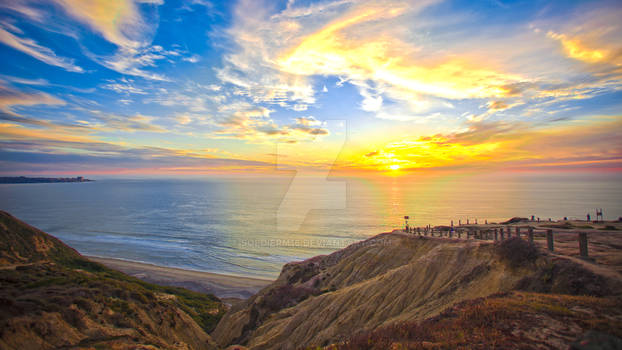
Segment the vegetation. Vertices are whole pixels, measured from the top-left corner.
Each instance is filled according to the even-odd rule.
[[[227,309],[216,296],[203,294],[176,287],[161,286],[145,282],[86,259],[57,239],[23,223],[5,213],[0,212],[0,304],[3,311],[0,315],[0,348],[9,339],[37,337],[57,346],[67,343],[68,334],[78,334],[83,331],[90,335],[95,332],[93,324],[103,328],[100,332],[116,336],[101,338],[111,340],[129,336],[130,342],[147,343],[167,347],[169,343],[161,339],[160,333],[170,337],[174,342],[183,337],[183,332],[193,333],[188,341],[208,339],[207,332],[212,331]],[[56,329],[60,334],[55,344],[52,329]],[[177,329],[178,335],[171,329]],[[31,319],[26,323],[20,321]]]
[[[274,288],[269,291],[263,298],[262,306],[272,311],[277,311],[294,305],[302,301],[311,295],[315,295],[318,294],[317,290],[303,286],[293,286],[288,284]]]
[[[513,237],[496,243],[496,250],[500,257],[512,267],[514,268],[533,263],[538,258],[539,254],[537,247],[532,243],[517,237]]]
[[[568,336],[568,330],[573,329],[577,337],[589,330],[611,334],[622,338],[622,304],[620,298],[599,298],[583,296],[555,295],[521,292],[511,292],[463,302],[449,308],[438,316],[419,322],[403,322],[360,333],[349,338],[344,342],[326,347],[326,349],[344,350],[359,349],[500,349],[518,348],[525,349],[550,348],[558,341]]]
[[[529,220],[528,218],[516,217],[514,217],[504,222],[501,223],[504,224],[512,224],[517,223],[530,221]]]

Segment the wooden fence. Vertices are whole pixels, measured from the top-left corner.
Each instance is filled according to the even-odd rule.
[[[508,239],[512,237],[524,238],[533,243],[535,235],[540,235],[546,238],[546,246],[549,251],[554,252],[554,240],[555,232],[551,229],[538,229],[531,226],[502,226],[487,228],[466,227],[462,226],[454,227],[441,226],[440,228],[428,225],[424,227],[407,227],[401,231],[419,236],[442,237],[453,239],[463,239],[467,240],[472,239],[480,240],[501,241]],[[588,257],[588,240],[586,232],[580,232],[576,234],[579,245],[579,255],[582,257]],[[568,233],[570,232],[559,231],[556,233]]]

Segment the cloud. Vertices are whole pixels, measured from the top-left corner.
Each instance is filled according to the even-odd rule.
[[[622,65],[622,25],[619,20],[622,15],[622,9],[618,6],[588,6],[584,5],[575,10],[572,16],[559,24],[551,26],[543,23],[542,27],[550,27],[546,32],[546,37],[558,42],[567,57],[592,65],[602,65],[618,66]]]
[[[155,30],[152,24],[147,22],[143,17],[139,9],[139,5],[143,4],[160,5],[164,2],[161,0],[119,0],[115,1],[103,0],[93,0],[89,1],[75,0],[53,0],[58,4],[70,15],[79,21],[87,25],[100,34],[108,41],[122,48],[132,48],[137,49],[143,47],[151,42],[151,37]]]
[[[43,92],[26,92],[7,87],[0,82],[0,110],[8,114],[15,115],[13,111],[13,106],[24,106],[47,105],[64,105],[65,101],[62,100]]]
[[[387,4],[370,1],[353,2],[339,1],[306,6],[290,3],[286,9],[271,15],[257,4],[242,2],[237,7],[235,25],[228,32],[239,48],[225,57],[226,65],[217,72],[222,81],[240,87],[244,93],[256,102],[278,103],[289,107],[301,102],[311,104],[315,102],[312,76],[337,76],[358,87],[363,99],[361,106],[364,111],[380,112],[383,107],[384,95],[407,104],[414,110],[425,111],[436,98],[457,99],[495,97],[504,96],[506,92],[502,87],[522,81],[522,77],[487,68],[466,59],[445,54],[433,60],[419,57],[420,48],[416,47],[402,29],[414,20],[421,11],[437,1],[406,2],[394,0]],[[282,35],[273,36],[276,31]]]
[[[150,45],[157,30],[158,22],[157,6],[162,5],[163,0],[118,0],[114,1],[102,0],[83,1],[79,0],[54,0],[67,14],[77,21],[83,24],[117,47],[116,53],[110,55],[87,53],[85,54],[98,63],[110,69],[123,74],[141,77],[146,79],[162,81],[169,81],[170,79],[164,75],[143,69],[145,67],[155,67],[157,61],[180,54],[175,51],[167,51],[156,45]]]
[[[329,131],[326,129],[321,127],[323,123],[312,117],[300,117],[296,119],[296,123],[290,126],[291,129],[311,135],[328,135]]]
[[[360,93],[363,98],[361,105],[361,109],[365,111],[372,112],[378,112],[382,109],[383,99],[381,95],[374,95],[366,88],[361,88]]]
[[[108,83],[101,85],[102,88],[114,91],[118,93],[131,94],[146,95],[147,93],[145,90],[139,87],[135,83],[133,79],[122,78],[117,81],[113,80],[108,80]]]
[[[163,0],[94,0],[90,1],[72,0],[52,0],[51,2],[61,9],[70,18],[60,17],[53,7],[41,7],[37,0],[25,0],[19,5],[8,3],[0,6],[25,16],[42,29],[70,36],[78,40],[84,28],[102,37],[116,47],[112,53],[103,53],[99,46],[96,53],[88,51],[90,44],[87,40],[81,43],[85,56],[99,64],[122,74],[130,75],[152,80],[169,81],[170,79],[164,75],[145,69],[145,67],[155,67],[157,61],[180,56],[180,52],[173,50],[164,50],[161,46],[151,44],[157,30],[159,21],[157,7],[163,4]],[[5,31],[5,33],[0,32],[0,40],[49,64],[60,66],[70,71],[83,72],[82,68],[74,65],[73,60],[56,57],[52,51],[39,45],[31,39],[21,38]],[[4,21],[3,26],[9,26],[10,22]],[[76,23],[80,25],[79,29],[73,28]]]
[[[186,61],[192,63],[196,63],[200,61],[200,56],[195,54],[189,57],[185,57],[181,59],[184,61]]]
[[[0,84],[0,120],[3,120],[26,125],[33,125],[54,130],[76,130],[92,132],[101,131],[118,131],[133,132],[137,131],[154,132],[164,132],[167,130],[159,126],[152,123],[155,117],[147,116],[138,113],[134,115],[126,116],[94,110],[89,111],[93,115],[97,122],[93,123],[86,121],[82,121],[70,123],[58,122],[53,122],[37,118],[26,117],[18,114],[13,111],[14,107],[19,106],[54,105],[65,105],[66,102],[48,94],[41,92],[26,92],[17,90]]]
[[[424,136],[411,140],[396,141],[387,144],[379,150],[368,152],[362,157],[358,167],[385,171],[390,164],[398,164],[404,169],[446,169],[469,168],[518,168],[543,166],[560,167],[575,164],[608,164],[612,162],[622,163],[622,118],[603,118],[598,121],[583,121],[568,125],[543,128],[530,127],[525,123],[494,121],[471,122],[466,130],[453,133]]]
[[[324,77],[338,77],[341,87],[345,82],[357,88],[361,96],[360,108],[383,119],[413,121],[435,114],[451,112],[455,103],[474,99],[479,106],[488,105],[484,114],[471,110],[470,114],[483,120],[499,112],[516,119],[529,107],[555,110],[564,101],[586,99],[619,90],[622,73],[620,66],[620,27],[617,23],[621,11],[605,4],[590,12],[579,6],[575,14],[560,20],[548,17],[542,22],[509,24],[502,27],[506,34],[500,39],[497,27],[486,27],[491,34],[473,29],[483,27],[474,13],[455,13],[444,17],[427,10],[439,2],[434,0],[413,2],[395,0],[387,2],[367,1],[330,1],[313,4],[290,1],[284,10],[260,1],[241,1],[235,8],[233,26],[225,32],[235,44],[216,73],[222,82],[234,86],[253,103],[273,103],[295,110],[301,105],[313,105],[316,99],[315,82]],[[564,57],[571,56],[582,62],[592,61],[590,68],[578,67]],[[555,52],[552,40],[562,43],[564,55]],[[460,33],[453,33],[453,26],[464,28]],[[533,29],[545,25],[549,27],[544,31]],[[524,31],[531,24],[532,31]]]
[[[47,86],[51,84],[45,79],[40,78],[36,79],[29,79],[11,76],[5,75],[0,75],[0,80],[5,80],[10,82],[14,84],[26,85],[35,86]]]
[[[94,129],[98,130],[134,132],[136,131],[151,132],[156,132],[160,133],[168,131],[160,126],[153,124],[155,117],[138,114],[127,116],[110,113],[107,113],[99,111],[90,111],[101,124],[91,125]]]
[[[159,46],[154,46],[145,48],[121,47],[113,56],[102,56],[102,57],[91,55],[94,60],[105,67],[123,74],[135,76],[158,81],[171,81],[165,75],[145,70],[142,67],[157,67],[156,62],[167,58],[171,53],[162,50]]]
[[[201,95],[192,91],[187,92],[183,91],[178,91],[170,92],[165,90],[158,94],[148,97],[143,100],[144,103],[154,103],[168,107],[184,107],[189,111],[194,113],[201,112],[206,112],[209,110],[207,102],[211,99],[209,95]]]
[[[235,158],[216,157],[212,154],[221,152],[215,149],[199,150],[192,150],[158,147],[132,147],[98,140],[82,135],[78,136],[56,131],[41,131],[0,124],[0,171],[4,174],[22,174],[26,172],[44,172],[63,173],[67,170],[94,173],[150,172],[148,173],[169,172],[178,173],[182,172],[193,173],[220,171],[244,171],[265,170],[273,168],[274,164],[260,161]]]
[[[70,72],[83,73],[84,71],[82,68],[74,64],[74,60],[58,56],[50,49],[39,44],[32,39],[19,37],[0,27],[0,42],[12,48],[28,55],[38,60],[50,65],[62,68]]]
[[[25,1],[17,0],[5,0],[0,5],[3,8],[8,9],[14,12],[26,17],[37,21],[41,21],[45,18],[43,13],[37,9],[31,7],[26,5]]]
[[[605,50],[591,49],[587,47],[578,39],[572,39],[565,35],[549,31],[546,35],[551,38],[559,41],[562,45],[567,55],[572,58],[591,63],[599,62],[605,60],[609,53],[609,52]]]
[[[329,134],[328,130],[322,127],[322,123],[312,117],[302,117],[296,118],[294,123],[287,125],[280,125],[270,118],[270,115],[273,111],[263,107],[253,107],[252,105],[242,103],[237,105],[224,107],[220,111],[225,113],[230,109],[236,108],[232,113],[220,118],[217,122],[218,128],[212,133],[218,137],[242,139],[252,142],[258,143],[267,142],[279,142],[294,143],[315,138]]]

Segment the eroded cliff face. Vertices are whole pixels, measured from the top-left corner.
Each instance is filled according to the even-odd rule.
[[[223,304],[215,297],[172,287],[163,287],[146,283],[88,260],[57,239],[18,220],[7,213],[0,212],[0,348],[17,350],[71,348],[142,349],[215,349],[216,345],[207,333],[211,330],[225,310]]]
[[[518,289],[528,291],[565,294],[611,295],[622,290],[619,279],[605,278],[578,262],[546,254],[523,240],[515,239],[499,244],[481,241],[463,241],[408,235],[396,232],[379,235],[331,254],[285,265],[278,279],[252,298],[235,306],[225,315],[211,335],[222,346],[237,344],[245,345],[252,349],[290,349],[339,343],[357,333],[407,321],[411,322],[436,316],[449,307],[460,302]]]
[[[287,264],[277,280],[248,301],[235,307],[223,317],[212,335],[220,345],[243,344],[255,349],[296,348],[301,345],[325,345],[336,342],[352,333],[404,320],[421,319],[435,315],[454,303],[512,289],[528,273],[522,269],[510,269],[496,257],[493,244],[473,241],[461,242],[438,239],[411,237],[397,233],[380,235],[329,255],[316,257],[302,262]]]

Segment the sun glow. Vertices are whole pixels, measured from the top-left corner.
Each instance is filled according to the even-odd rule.
[[[390,169],[394,171],[397,170],[401,169],[400,168],[400,166],[396,164],[393,164],[389,166]]]

